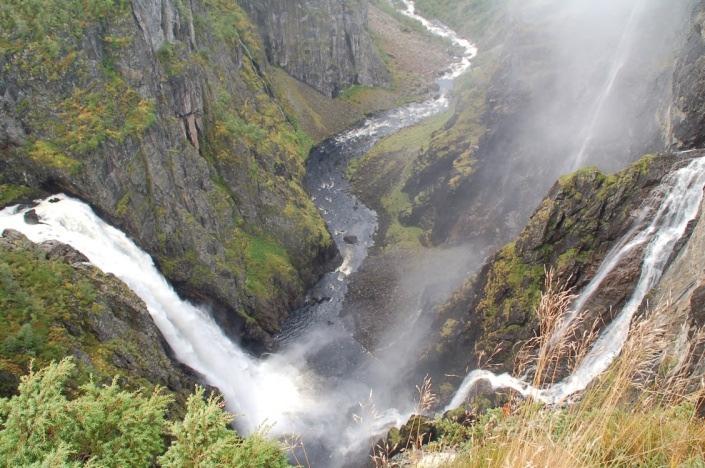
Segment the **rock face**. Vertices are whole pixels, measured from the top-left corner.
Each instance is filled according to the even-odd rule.
[[[325,95],[334,96],[351,85],[375,86],[389,84],[390,77],[367,32],[367,0],[238,0],[256,22],[262,37],[269,62],[284,69],[292,76],[310,85]]]
[[[700,1],[693,13],[693,23],[688,35],[686,45],[676,66],[674,81],[674,101],[670,111],[670,140],[675,147],[683,149],[702,148],[705,144],[705,99],[705,2]]]
[[[336,252],[320,215],[301,186],[308,146],[305,137],[292,126],[272,95],[262,67],[266,59],[255,30],[244,11],[233,2],[222,0],[134,0],[126,2],[104,2],[87,10],[79,0],[50,1],[40,7],[23,7],[23,2],[11,0],[0,25],[0,66],[4,69],[0,85],[0,185],[20,194],[24,187],[66,192],[89,202],[100,215],[129,234],[155,258],[165,275],[187,296],[195,300],[209,299],[230,332],[244,336],[246,342],[266,346],[288,311],[325,269]],[[16,24],[32,24],[27,30],[16,29]],[[360,16],[348,16],[349,28]]]
[[[552,189],[516,240],[502,248],[483,268],[476,278],[471,279],[447,304],[439,308],[437,323],[439,345],[426,353],[432,369],[436,362],[450,363],[461,376],[466,374],[465,368],[475,368],[481,360],[484,365],[494,365],[511,372],[518,344],[532,337],[538,332],[535,312],[544,284],[546,268],[554,268],[561,282],[579,291],[588,283],[613,245],[629,230],[642,203],[659,203],[660,197],[650,198],[652,191],[672,168],[683,163],[675,156],[647,157],[614,176],[606,176],[595,169],[586,169],[561,179]],[[632,259],[627,259],[604,281],[607,285],[584,306],[590,313],[586,323],[601,320],[608,322],[629,296],[640,273],[641,257],[635,254]],[[437,382],[443,382],[443,376],[438,376]]]
[[[35,369],[68,355],[75,356],[82,379],[92,374],[99,379],[111,379],[118,374],[130,385],[162,386],[175,393],[182,404],[197,382],[195,373],[172,359],[167,345],[151,318],[144,303],[123,283],[112,275],[107,275],[85,262],[87,258],[69,246],[55,242],[34,244],[18,232],[9,230],[0,239],[0,288],[3,292],[0,301],[3,312],[3,326],[0,332],[0,395],[6,396],[15,390],[18,377],[25,374],[31,359],[35,360]]]

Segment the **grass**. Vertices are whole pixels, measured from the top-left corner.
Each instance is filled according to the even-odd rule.
[[[0,184],[0,209],[6,206],[11,205],[20,200],[23,200],[34,197],[38,194],[37,190],[22,185],[8,184]]]
[[[413,204],[409,196],[403,189],[411,175],[413,166],[419,155],[423,153],[433,135],[442,128],[451,116],[451,112],[444,112],[428,119],[421,123],[404,129],[379,141],[369,152],[349,165],[347,175],[354,183],[357,191],[363,193],[373,192],[376,199],[374,207],[380,211],[385,220],[382,224],[384,244],[392,248],[416,248],[420,246],[420,238],[426,233],[421,227],[405,225],[402,220],[404,216],[410,214]],[[371,187],[363,190],[362,185]]]
[[[680,363],[663,365],[663,350],[673,337],[647,317],[632,325],[630,336],[619,357],[607,371],[571,402],[557,406],[548,406],[511,395],[508,403],[478,416],[470,410],[461,408],[436,421],[436,440],[421,448],[415,446],[413,457],[420,459],[434,452],[449,455],[445,466],[456,467],[609,467],[703,466],[705,462],[705,425],[699,412],[705,397],[702,383],[690,376],[690,372],[697,361],[705,333],[699,330],[684,351]],[[556,334],[561,330],[573,296],[570,291],[555,282],[553,272],[548,272],[545,287],[535,313],[540,317],[540,334],[524,344],[516,362],[515,373],[529,373],[534,386],[544,386],[558,379],[556,371],[561,365],[570,370],[584,357],[596,335],[589,331],[576,338],[574,333]],[[585,316],[568,326],[575,332],[584,325]]]

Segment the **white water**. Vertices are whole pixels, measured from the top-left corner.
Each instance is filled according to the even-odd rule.
[[[605,260],[594,280],[588,285],[573,310],[579,309],[627,254],[639,245],[647,244],[642,263],[640,277],[630,298],[616,317],[603,332],[575,371],[562,381],[543,389],[533,387],[521,380],[507,374],[497,375],[485,370],[474,370],[466,377],[458,391],[446,409],[452,409],[463,403],[474,386],[480,381],[486,381],[494,388],[511,388],[521,394],[549,404],[559,403],[577,392],[584,390],[592,381],[606,370],[620,353],[627,339],[632,320],[648,293],[659,281],[676,244],[684,234],[689,222],[695,218],[702,202],[705,185],[705,158],[698,158],[668,176],[659,188],[664,197],[657,212],[649,224],[640,228],[636,234],[631,230]]]
[[[180,299],[156,268],[151,258],[134,244],[126,235],[102,221],[86,204],[61,194],[41,202],[34,208],[42,224],[31,225],[24,222],[24,214],[28,209],[20,210],[13,206],[0,211],[0,232],[9,229],[20,231],[35,243],[54,240],[70,245],[81,252],[96,266],[106,273],[112,273],[127,284],[146,304],[150,314],[178,359],[201,374],[207,383],[220,389],[225,397],[228,409],[236,415],[239,428],[248,432],[265,422],[278,423],[274,430],[278,432],[290,430],[283,415],[303,411],[311,403],[302,390],[306,380],[297,370],[280,362],[275,358],[259,361],[244,352],[224,334],[206,310]],[[61,200],[51,204],[50,200]]]
[[[604,108],[624,67],[630,52],[632,43],[632,38],[636,29],[638,17],[644,3],[643,1],[636,1],[632,9],[623,33],[614,55],[609,74],[602,90],[598,96],[590,118],[582,144],[579,150],[573,159],[572,163],[571,170],[574,171],[582,167],[587,152],[594,138],[596,129]]]
[[[461,59],[457,62],[451,65],[450,70],[440,79],[445,80],[454,80],[466,72],[471,67],[473,58],[477,55],[478,51],[477,47],[468,40],[461,37],[454,31],[442,23],[431,21],[417,14],[415,4],[413,0],[401,0],[405,7],[402,11],[403,14],[419,22],[431,33],[437,36],[450,40],[452,44],[463,49],[463,53]]]

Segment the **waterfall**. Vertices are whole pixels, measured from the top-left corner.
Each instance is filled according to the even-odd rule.
[[[693,160],[685,166],[668,175],[658,189],[664,198],[650,223],[643,227],[643,216],[636,221],[637,230],[631,229],[604,260],[595,277],[582,293],[572,311],[579,310],[589,297],[594,294],[609,273],[617,267],[626,254],[639,245],[646,244],[639,278],[630,298],[618,314],[601,334],[574,372],[562,381],[540,390],[507,374],[498,375],[482,370],[474,370],[466,377],[458,391],[446,409],[452,409],[463,403],[476,382],[487,381],[494,388],[511,388],[524,395],[549,404],[561,402],[574,393],[584,390],[592,381],[606,370],[620,353],[628,337],[631,321],[649,292],[660,280],[677,243],[685,233],[688,225],[698,214],[705,186],[705,157]],[[575,317],[575,312],[568,317]]]
[[[631,41],[638,22],[637,20],[644,2],[640,0],[636,0],[632,9],[626,25],[614,55],[608,76],[604,86],[598,96],[590,116],[583,141],[579,150],[572,161],[571,171],[581,168],[587,152],[594,137],[596,128],[604,108],[621,73],[629,54],[631,47]]]
[[[31,225],[24,222],[24,215],[30,208],[10,207],[0,211],[0,232],[9,229],[20,231],[32,241],[37,243],[49,240],[56,240],[71,246],[85,255],[93,264],[104,272],[113,274],[127,284],[145,303],[151,316],[175,354],[177,359],[200,373],[208,384],[216,387],[224,394],[228,409],[236,415],[236,422],[241,430],[250,432],[265,422],[270,423],[278,422],[274,432],[286,431],[292,428],[281,424],[285,414],[303,411],[308,399],[303,393],[304,378],[292,367],[279,362],[275,357],[264,360],[257,360],[243,351],[225,335],[206,310],[181,299],[156,268],[150,256],[138,248],[126,235],[102,221],[86,204],[63,195],[56,195],[40,202],[33,208],[39,216],[40,224]]]

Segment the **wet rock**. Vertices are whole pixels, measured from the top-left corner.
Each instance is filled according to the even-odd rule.
[[[688,34],[686,44],[677,63],[673,80],[673,103],[670,110],[670,143],[681,149],[702,148],[705,144],[705,99],[705,36],[703,32],[705,25],[705,5],[701,4],[694,9],[691,28]]]
[[[359,240],[358,240],[357,236],[353,235],[347,235],[343,237],[344,242],[347,244],[354,245],[358,244]]]
[[[613,246],[633,225],[635,212],[652,194],[653,189],[665,175],[682,162],[677,157],[665,156],[640,161],[609,179],[595,169],[584,169],[559,181],[540,205],[518,237],[492,257],[475,279],[438,310],[434,325],[438,338],[436,347],[425,352],[423,357],[436,383],[457,386],[457,382],[448,381],[446,376],[433,372],[434,363],[448,363],[444,374],[466,375],[466,368],[474,368],[482,357],[493,356],[489,364],[497,364],[499,371],[512,371],[518,346],[539,331],[534,311],[544,285],[545,268],[555,268],[561,282],[579,292],[594,276],[603,260]],[[628,298],[640,274],[643,250],[638,248],[627,255],[604,282],[599,294],[594,295],[583,310],[590,311],[577,333],[588,331],[596,323],[600,326],[610,321]],[[444,329],[449,320],[457,322],[451,332]],[[469,346],[474,353],[467,353]]]
[[[418,447],[427,444],[437,439],[438,432],[433,419],[420,415],[413,415],[404,425],[399,428],[392,428],[382,442],[377,444],[377,447],[384,447],[387,456],[392,457],[413,447]]]
[[[240,0],[241,4],[253,17],[263,38],[269,62],[286,70],[289,74],[329,96],[334,96],[349,86],[357,84],[371,86],[386,85],[390,80],[390,76],[378,54],[366,29],[368,9],[367,0],[352,2],[343,2],[336,0]]]
[[[24,219],[25,223],[32,225],[35,225],[40,224],[40,219],[38,215],[34,209],[31,209],[24,214]]]

